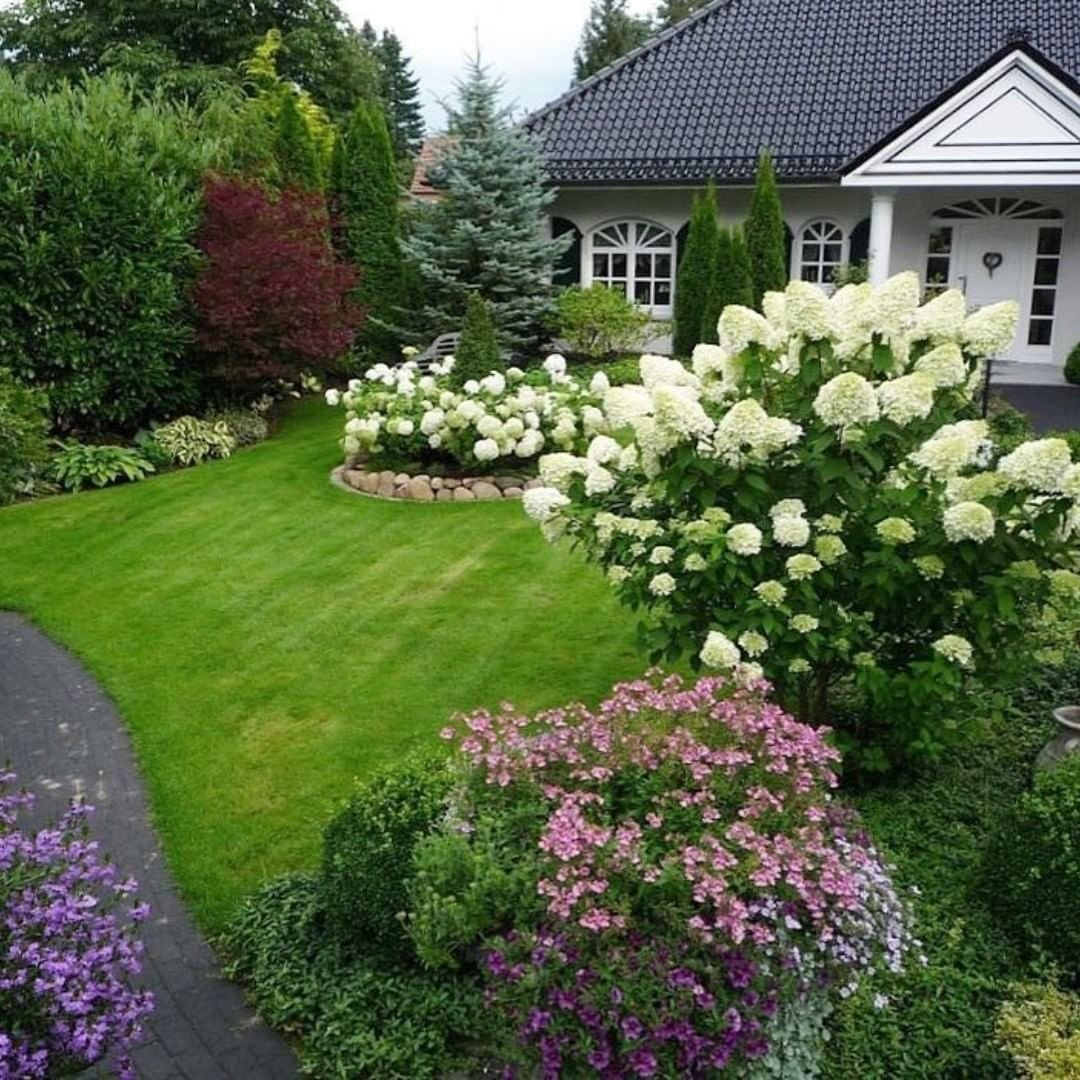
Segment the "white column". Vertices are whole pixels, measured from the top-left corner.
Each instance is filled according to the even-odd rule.
[[[889,278],[896,192],[892,190],[877,190],[872,193],[871,206],[871,219],[869,245],[869,280],[871,284],[879,285]]]

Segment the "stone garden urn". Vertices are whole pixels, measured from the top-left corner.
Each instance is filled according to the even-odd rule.
[[[1061,726],[1060,732],[1038,755],[1035,767],[1039,770],[1049,770],[1054,768],[1068,756],[1080,751],[1080,706],[1066,706],[1053,710],[1053,716]]]

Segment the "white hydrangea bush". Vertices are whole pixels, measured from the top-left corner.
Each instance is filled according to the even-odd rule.
[[[396,460],[433,460],[454,462],[466,469],[514,468],[536,460],[546,451],[583,452],[592,439],[610,430],[601,407],[610,383],[601,372],[585,384],[569,375],[564,357],[550,355],[540,368],[527,372],[513,367],[461,385],[454,377],[455,359],[451,356],[422,372],[412,357],[395,367],[379,363],[348,383],[347,389],[326,391],[327,404],[346,410],[342,446],[348,459],[370,459],[385,455]]]
[[[690,651],[704,666],[734,670],[741,678],[769,677],[803,720],[844,722],[830,707],[830,694],[842,686],[860,694],[859,719],[843,733],[849,752],[870,769],[908,755],[934,756],[965,734],[963,717],[949,711],[972,672],[989,676],[1023,655],[1008,646],[1022,635],[1031,613],[1057,597],[1080,603],[1080,468],[1061,439],[1039,440],[1002,455],[977,409],[986,358],[1007,349],[1017,328],[1017,306],[1003,303],[969,314],[962,294],[951,290],[921,306],[917,275],[903,274],[880,286],[849,285],[830,296],[801,281],[765,298],[763,313],[729,306],[719,320],[719,346],[699,345],[689,367],[670,359],[643,357],[640,384],[613,388],[603,396],[607,430],[594,436],[583,454],[559,453],[540,459],[546,487],[530,493],[524,507],[550,537],[570,535],[601,565],[624,601],[647,612],[642,633],[655,659],[674,660]]]

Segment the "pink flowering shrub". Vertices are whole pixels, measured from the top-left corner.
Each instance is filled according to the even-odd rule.
[[[15,774],[0,771],[0,1077],[33,1078],[68,1075],[119,1051],[121,1076],[133,1075],[125,1054],[140,1036],[142,1020],[154,1009],[151,993],[132,988],[130,977],[139,972],[142,944],[135,936],[136,926],[148,916],[149,906],[136,900],[134,880],[120,880],[115,867],[100,860],[97,843],[86,839],[85,819],[93,807],[74,803],[57,825],[30,832],[19,828],[18,813],[32,804],[32,796],[14,790]]]
[[[811,1075],[831,995],[850,995],[865,975],[882,967],[898,973],[912,944],[905,909],[879,856],[853,814],[831,801],[839,755],[826,739],[827,731],[801,724],[765,699],[765,682],[741,689],[719,676],[689,684],[672,676],[622,684],[595,711],[578,704],[528,717],[511,708],[466,716],[443,736],[457,740],[464,760],[463,781],[441,833],[422,843],[417,853],[410,929],[422,959],[481,966],[491,1004],[513,1020],[502,1057],[549,1077],[594,1073],[605,1077],[693,1076],[784,1064],[784,1075]]]

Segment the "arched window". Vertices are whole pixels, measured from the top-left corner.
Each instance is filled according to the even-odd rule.
[[[829,220],[813,220],[802,229],[797,247],[798,264],[795,268],[795,277],[830,289],[834,285],[838,271],[844,263],[845,236],[840,226]]]
[[[675,259],[675,236],[670,230],[654,224],[638,221],[620,221],[599,227],[591,234],[591,279],[593,283],[620,290],[631,300],[659,317],[669,317],[671,313]]]

